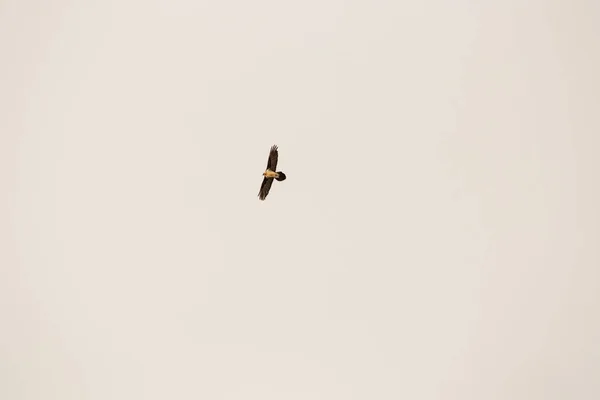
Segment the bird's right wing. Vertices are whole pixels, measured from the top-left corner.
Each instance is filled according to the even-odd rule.
[[[265,200],[271,188],[274,179],[272,178],[268,178],[264,177],[262,182],[259,193],[258,195],[260,200]]]

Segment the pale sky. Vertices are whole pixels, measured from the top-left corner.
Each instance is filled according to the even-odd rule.
[[[0,398],[8,400],[256,399],[425,400],[597,400],[600,395],[600,2],[593,0],[522,1],[428,0],[395,1],[161,0],[0,0]],[[269,147],[280,145],[279,167],[288,180],[275,183],[266,202],[257,198]]]

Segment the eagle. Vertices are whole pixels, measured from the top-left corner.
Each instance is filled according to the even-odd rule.
[[[276,171],[277,164],[278,160],[278,145],[273,145],[270,149],[267,166],[265,172],[262,174],[264,178],[263,179],[258,196],[260,200],[265,200],[272,186],[273,180],[282,181],[286,180],[286,175],[280,171]]]

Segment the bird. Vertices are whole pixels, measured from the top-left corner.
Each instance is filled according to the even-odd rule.
[[[286,175],[281,171],[276,171],[277,164],[278,160],[278,145],[273,145],[270,149],[266,170],[263,174],[263,180],[259,192],[258,196],[261,201],[264,201],[269,193],[273,182],[273,180],[282,181],[286,180]]]

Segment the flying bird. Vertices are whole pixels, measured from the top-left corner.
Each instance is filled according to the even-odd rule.
[[[263,179],[258,196],[260,200],[265,200],[272,186],[273,180],[282,181],[286,180],[286,175],[280,171],[276,171],[277,164],[278,160],[278,145],[273,145],[270,150],[267,166],[265,172],[262,174],[264,178]]]

